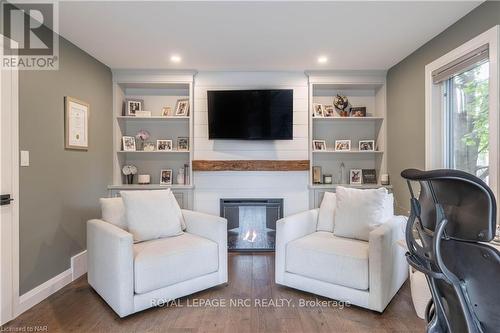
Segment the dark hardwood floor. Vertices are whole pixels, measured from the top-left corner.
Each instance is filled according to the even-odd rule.
[[[242,332],[246,333],[263,332],[301,332],[305,333],[324,332],[424,332],[424,322],[417,317],[412,306],[408,281],[382,314],[356,307],[298,307],[300,300],[328,299],[276,285],[274,281],[274,254],[231,254],[229,256],[229,285],[216,287],[181,299],[178,304],[183,305],[151,309],[120,319],[88,285],[85,276],[66,287],[4,326],[0,331],[19,331],[30,332],[29,328],[42,329],[47,326],[49,332],[205,332]],[[187,307],[198,300],[217,300],[226,301],[229,306],[230,299],[251,299],[252,307],[217,307],[213,306]],[[290,300],[296,307],[262,307],[254,306],[254,299]]]

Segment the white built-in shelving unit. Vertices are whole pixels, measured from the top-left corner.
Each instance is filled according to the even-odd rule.
[[[107,187],[113,197],[121,190],[152,189],[171,188],[182,207],[192,209],[193,187],[192,181],[193,137],[193,84],[194,72],[176,72],[119,70],[113,72],[113,144],[113,183]],[[124,151],[122,145],[122,136],[134,136],[142,129],[148,131],[152,137],[148,140],[156,145],[156,139],[168,139],[173,141],[173,151]],[[151,185],[137,185],[137,174],[134,178],[134,184],[126,184],[122,171],[122,167],[129,164],[135,165],[138,169],[138,174],[149,174],[151,178]],[[145,117],[125,116],[125,99],[140,99],[144,101],[143,110],[151,112],[151,117]],[[162,116],[162,107],[169,106],[175,111],[176,104],[178,99],[189,99],[190,109],[189,116]],[[173,185],[160,185],[160,173],[162,169],[173,169]],[[185,164],[189,164],[189,184],[177,184],[177,175],[179,171]],[[178,137],[189,137],[189,151],[177,151],[177,141]]]
[[[376,71],[361,72],[357,71],[342,71],[338,72],[308,72],[309,82],[309,156],[311,168],[309,177],[310,199],[310,205],[317,208],[325,191],[334,192],[339,185],[361,188],[375,188],[380,187],[380,175],[387,172],[386,161],[386,72]],[[321,118],[313,117],[313,104],[318,103],[332,106],[334,97],[338,94],[344,95],[348,98],[350,105],[354,107],[363,106],[367,109],[367,117],[335,117]],[[340,184],[340,166],[343,161],[347,180],[351,169],[376,169],[378,184],[368,184],[358,185]],[[312,171],[314,166],[320,166],[323,174],[333,175],[334,184],[313,184],[313,178]],[[358,144],[360,140],[375,140],[376,151],[358,151]],[[334,151],[335,140],[344,140],[351,140],[351,151]],[[314,151],[312,140],[325,140],[327,148],[325,151]]]

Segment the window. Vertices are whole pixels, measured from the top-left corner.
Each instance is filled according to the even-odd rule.
[[[427,170],[444,168],[457,169],[473,174],[487,183],[498,197],[500,163],[499,150],[499,72],[498,45],[500,26],[495,26],[429,64],[425,68],[425,94],[426,98],[425,113],[425,166]]]
[[[487,183],[489,179],[489,150],[490,146],[489,129],[489,61],[481,61],[472,66],[472,68],[456,74],[442,83],[442,89],[444,93],[445,145],[444,149],[445,155],[445,167],[465,171],[477,176]]]

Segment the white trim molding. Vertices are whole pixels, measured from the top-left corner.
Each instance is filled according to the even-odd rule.
[[[489,48],[489,126],[490,154],[489,158],[490,172],[489,184],[493,191],[498,197],[499,179],[499,170],[498,166],[500,150],[499,137],[499,67],[498,51],[500,26],[497,25],[474,38],[429,64],[425,68],[425,166],[427,170],[442,168],[445,166],[445,158],[444,144],[445,140],[443,102],[443,96],[442,85],[433,85],[432,72],[438,69],[484,45],[488,44]]]
[[[19,297],[17,307],[16,305],[15,318],[58,291],[83,275],[87,272],[87,251],[85,250],[71,257],[71,267],[56,276]]]

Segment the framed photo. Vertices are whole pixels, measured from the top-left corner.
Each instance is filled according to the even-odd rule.
[[[150,152],[155,151],[155,149],[156,147],[154,142],[148,142],[150,141],[143,143],[143,149],[144,151],[148,151]]]
[[[362,169],[362,176],[363,184],[377,184],[376,170],[374,169]]]
[[[157,151],[172,151],[172,140],[157,140]]]
[[[326,141],[324,140],[313,140],[313,150],[316,151],[325,151],[326,149]]]
[[[321,184],[321,178],[322,170],[321,166],[313,166],[313,184]]]
[[[160,172],[160,185],[172,185],[172,169],[162,169]]]
[[[68,96],[65,96],[65,149],[84,150],[88,150],[88,139],[89,113],[90,105],[84,102]]]
[[[373,140],[360,140],[359,143],[359,150],[362,151],[375,151],[375,141]]]
[[[172,107],[168,106],[166,106],[162,108],[162,116],[164,117],[168,117],[173,115],[173,112]]]
[[[350,184],[353,185],[361,185],[362,183],[362,170],[360,169],[351,169],[350,172]]]
[[[178,99],[176,105],[175,116],[189,116],[189,99]]]
[[[177,147],[178,151],[189,151],[189,138],[187,137],[179,137],[177,140]]]
[[[351,107],[350,112],[350,117],[366,117],[366,107]]]
[[[335,151],[350,151],[351,149],[351,140],[335,140]]]
[[[334,117],[338,115],[336,111],[334,106],[332,105],[324,105],[323,108],[323,113],[324,117]]]
[[[122,137],[123,151],[136,151],[136,144],[135,137],[131,136],[124,136]]]
[[[323,104],[313,103],[313,117],[324,117],[323,108]]]
[[[138,111],[142,111],[143,110],[144,102],[142,99],[126,99],[125,104],[125,115],[128,116],[136,116],[136,112]]]

